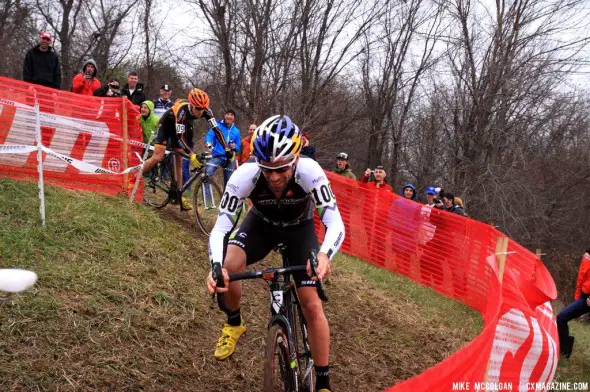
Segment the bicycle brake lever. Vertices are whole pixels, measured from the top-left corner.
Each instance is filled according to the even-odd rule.
[[[318,276],[317,271],[317,256],[316,252],[313,250],[309,252],[310,267],[311,265],[312,275],[316,277]],[[317,284],[317,290],[319,298],[324,302],[328,302],[328,298],[326,294],[325,295],[325,290],[324,283],[318,277]]]

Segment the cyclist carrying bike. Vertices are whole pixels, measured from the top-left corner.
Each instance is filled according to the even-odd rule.
[[[338,250],[345,236],[344,227],[329,181],[318,163],[308,157],[300,157],[301,135],[299,128],[286,115],[276,115],[267,119],[257,128],[252,140],[252,151],[256,162],[247,162],[240,166],[229,180],[221,202],[219,215],[210,237],[209,251],[212,268],[216,263],[221,264],[225,287],[218,287],[210,272],[207,281],[209,293],[225,293],[225,302],[232,311],[227,314],[227,322],[224,326],[214,354],[216,359],[223,360],[233,354],[239,337],[245,332],[246,328],[240,314],[241,284],[237,282],[229,283],[229,274],[245,271],[245,267],[262,259],[279,243],[286,245],[288,258],[292,265],[308,265],[308,273],[295,273],[294,277],[304,316],[309,328],[309,340],[316,373],[316,391],[329,392],[329,356],[330,330],[316,288],[317,282],[309,277],[308,251],[319,249],[317,274],[320,281],[330,273],[330,261]],[[313,204],[326,227],[325,239],[320,249],[313,223]],[[254,205],[239,228],[228,237],[235,226],[245,198],[249,198]]]
[[[202,164],[187,143],[193,138],[193,121],[202,117],[208,121],[213,130],[216,137],[229,157],[233,157],[233,152],[228,147],[210,108],[210,100],[207,93],[197,88],[193,88],[189,93],[187,100],[177,100],[172,107],[165,112],[160,119],[152,157],[144,162],[143,173],[149,173],[157,164],[163,160],[168,143],[170,148],[185,153],[196,168],[200,168]],[[182,189],[182,156],[174,154],[174,169],[178,190]],[[185,198],[181,196],[180,201],[182,210],[189,210],[193,208]]]

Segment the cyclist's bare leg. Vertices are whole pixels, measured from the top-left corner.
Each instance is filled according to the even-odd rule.
[[[244,250],[238,246],[231,244],[227,246],[227,250],[223,268],[226,269],[229,275],[235,273],[244,272],[246,268],[246,254]],[[228,307],[233,311],[239,309],[242,292],[241,282],[233,282],[229,284],[229,289],[225,294],[225,301]]]
[[[180,190],[181,189],[183,184],[182,183],[182,156],[176,155],[177,154],[173,155],[174,159],[174,164],[175,176],[177,185],[177,189]]]
[[[309,342],[312,353],[312,358],[317,366],[327,366],[329,363],[329,356],[330,336],[329,325],[324,313],[322,302],[319,298],[315,287],[300,287],[297,290],[305,320],[308,326]]]
[[[166,148],[166,146],[157,144],[154,147],[154,154],[149,159],[144,162],[144,167],[143,165],[142,171],[144,174],[149,172],[160,162],[164,159]]]

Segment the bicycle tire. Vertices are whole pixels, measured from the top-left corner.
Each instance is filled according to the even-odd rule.
[[[264,375],[264,392],[296,392],[296,386],[292,384],[292,369],[289,362],[290,352],[287,334],[283,327],[277,324],[273,324],[267,331],[265,360]]]
[[[297,355],[298,367],[300,374],[300,386],[299,390],[303,392],[315,392],[315,375],[309,345],[306,334],[303,330],[304,324],[307,332],[307,325],[298,305],[294,301],[292,307],[293,310],[294,322],[292,326],[295,339],[296,355]],[[308,355],[304,355],[307,350]]]
[[[169,156],[164,159],[146,175],[144,177],[144,199],[147,204],[159,209],[164,207],[170,202],[171,194],[170,190],[174,182],[172,177],[174,169],[170,162]]]
[[[193,204],[195,217],[198,225],[205,235],[209,236],[218,216],[219,206],[223,194],[221,189],[217,183],[207,176],[203,176],[195,183],[193,190]],[[212,197],[206,197],[206,188],[208,188]]]

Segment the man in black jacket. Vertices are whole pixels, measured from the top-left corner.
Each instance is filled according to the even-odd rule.
[[[57,55],[53,50],[52,45],[52,37],[50,33],[46,32],[42,32],[39,37],[39,44],[27,51],[24,61],[23,68],[23,80],[26,82],[37,84],[58,89],[60,89],[61,83],[61,68],[59,59]]]
[[[127,97],[133,104],[139,106],[146,100],[146,96],[143,90],[143,83],[138,83],[138,76],[136,72],[131,72],[128,76],[128,82],[123,87],[122,91],[122,95]]]

